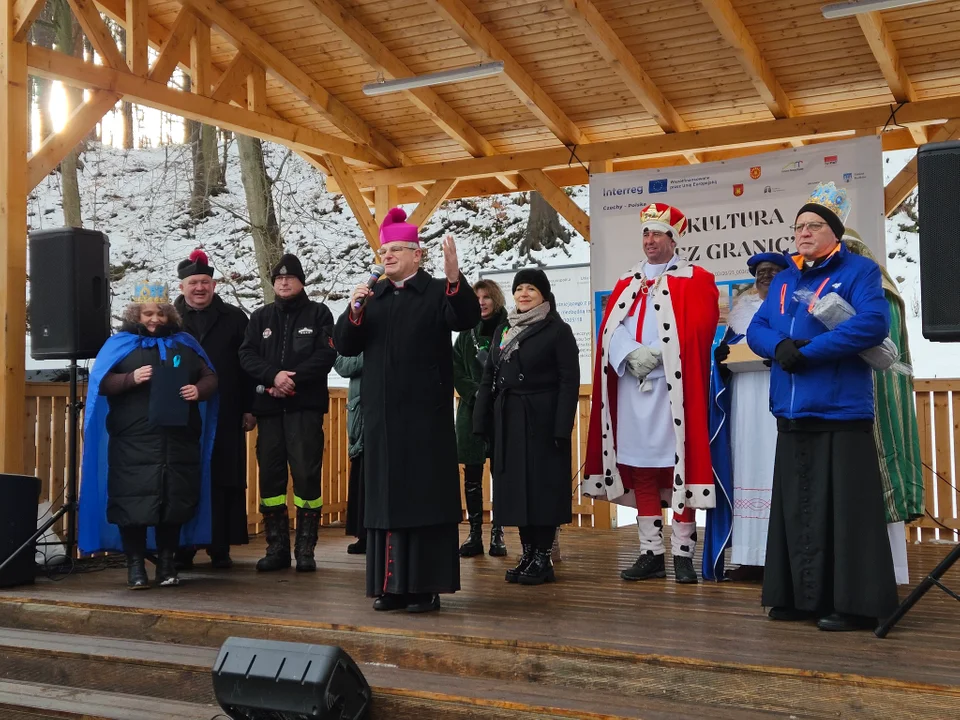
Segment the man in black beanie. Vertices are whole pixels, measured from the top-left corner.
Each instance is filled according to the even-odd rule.
[[[294,254],[284,254],[271,273],[276,300],[253,313],[240,352],[242,366],[258,384],[254,407],[259,426],[257,450],[261,504],[268,544],[266,555],[256,564],[259,571],[281,570],[290,566],[289,520],[286,503],[288,466],[293,477],[294,501],[297,508],[296,569],[301,572],[316,571],[315,553],[322,503],[320,478],[324,445],[323,418],[329,406],[327,377],[337,357],[332,338],[334,318],[326,305],[309,299],[304,289],[305,277],[300,261]]]
[[[249,321],[244,311],[223,301],[216,291],[216,282],[206,254],[199,248],[178,264],[181,294],[173,303],[183,321],[184,330],[196,338],[208,355],[216,371],[221,390],[217,427],[211,463],[212,538],[207,552],[214,568],[231,568],[230,546],[248,544],[246,505],[246,449],[245,432],[253,429],[255,421],[252,411],[254,384],[241,367],[238,353]],[[192,567],[196,550],[192,548],[180,548],[176,557],[179,570]]]

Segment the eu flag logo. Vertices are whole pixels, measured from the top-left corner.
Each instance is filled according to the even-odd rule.
[[[660,193],[667,192],[668,188],[668,179],[664,178],[649,181],[649,193]]]

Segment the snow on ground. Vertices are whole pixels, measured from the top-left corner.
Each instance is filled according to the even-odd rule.
[[[110,237],[114,317],[118,317],[138,280],[168,280],[172,295],[176,295],[176,264],[197,247],[203,247],[218,272],[219,292],[229,301],[251,310],[259,306],[261,295],[235,144],[230,153],[226,191],[213,199],[213,216],[193,224],[186,212],[190,188],[189,148],[178,146],[126,151],[100,146],[84,154],[81,201],[84,226],[104,231]],[[325,301],[336,316],[344,310],[351,286],[366,279],[373,257],[350,210],[341,197],[326,192],[322,176],[298,157],[276,145],[264,144],[268,174],[276,179],[274,193],[285,249],[301,257],[312,296]],[[427,269],[439,275],[442,265],[440,242],[448,232],[454,235],[465,276],[476,280],[480,270],[512,268],[527,262],[513,246],[524,231],[530,205],[519,205],[515,195],[447,201],[421,232],[427,256]],[[916,377],[960,377],[960,346],[926,342],[920,328],[918,238],[911,219],[902,213],[887,220],[888,267],[905,298]],[[28,221],[32,230],[62,225],[59,176],[51,175],[36,188],[28,201]],[[535,262],[544,265],[589,263],[589,245],[575,233],[569,245],[532,253]],[[885,181],[889,180],[913,157],[914,151],[898,151],[884,154]],[[572,189],[573,200],[588,210],[587,187]],[[40,362],[27,358],[27,369],[63,366],[55,361]]]

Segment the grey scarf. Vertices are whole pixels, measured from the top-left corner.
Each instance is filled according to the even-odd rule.
[[[519,345],[518,340],[520,335],[524,329],[546,319],[551,309],[550,302],[546,301],[526,312],[520,313],[515,309],[508,314],[508,328],[500,342],[500,362],[506,362]]]

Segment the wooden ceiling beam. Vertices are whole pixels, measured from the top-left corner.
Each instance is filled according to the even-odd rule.
[[[28,32],[35,21],[42,12],[46,4],[46,0],[12,0],[13,3],[12,12],[14,24],[13,32],[15,41],[22,42],[26,40]]]
[[[107,66],[116,70],[127,70],[126,59],[120,51],[114,38],[104,22],[102,17],[93,0],[67,0],[78,22],[94,49],[101,57]]]
[[[577,155],[581,162],[587,163],[598,160],[637,158],[657,158],[695,151],[764,146],[793,139],[833,137],[841,138],[861,129],[883,127],[889,119],[890,107],[885,105],[696,130],[679,133],[655,135],[585,144],[577,147]],[[356,175],[362,189],[382,184],[402,185],[444,179],[463,179],[531,169],[559,168],[569,164],[569,150],[558,148],[515,153],[491,157],[423,164],[401,169],[377,170]],[[948,117],[960,117],[960,94],[906,104],[897,110],[897,119],[901,124],[937,122]]]
[[[914,87],[904,67],[895,44],[879,11],[856,14],[857,20],[896,102],[916,102],[917,96]],[[921,125],[909,128],[918,144],[926,142],[926,132]]]
[[[315,153],[332,153],[375,165],[375,158],[368,147],[308,128],[199,95],[186,93],[150,79],[96,65],[39,46],[29,46],[27,54],[28,64],[32,75],[62,81],[71,86],[108,90],[140,104],[238,132],[257,136],[292,148]]]
[[[915,155],[910,161],[884,188],[885,215],[891,217],[918,185],[918,159]],[[957,139],[960,135],[960,119],[954,119],[937,128],[932,134],[930,142],[943,142]]]
[[[378,254],[380,249],[379,232],[376,221],[367,207],[367,203],[355,181],[353,173],[340,156],[326,155],[324,159],[330,169],[332,177],[336,179],[343,196],[346,200],[363,232],[371,249]]]
[[[768,107],[775,118],[787,118],[796,115],[793,106],[730,0],[700,0],[700,4],[708,14],[726,42],[730,46],[764,103]]]
[[[184,7],[189,7],[206,23],[231,40],[238,49],[252,56],[274,76],[315,110],[322,114],[344,133],[365,145],[387,166],[401,166],[409,163],[403,153],[381,134],[369,126],[357,115],[272,45],[264,40],[253,30],[226,8],[215,0],[181,0]]]
[[[468,8],[461,0],[427,0],[428,4],[435,9],[470,48],[481,58],[504,62],[504,80],[508,87],[521,99],[528,109],[544,123],[564,145],[579,145],[588,141],[581,129],[567,116]]]
[[[447,198],[456,184],[456,180],[441,180],[432,185],[425,196],[420,200],[410,217],[409,222],[417,227],[421,227],[426,224],[438,208]]]

